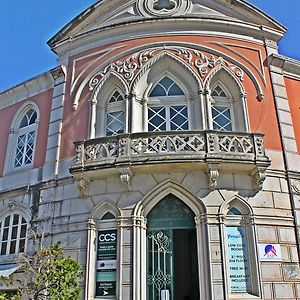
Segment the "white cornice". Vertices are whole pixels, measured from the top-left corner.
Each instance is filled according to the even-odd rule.
[[[62,67],[59,66],[28,80],[21,83],[15,86],[4,91],[0,92],[0,110],[11,105],[18,103],[36,95],[46,91],[53,88],[55,79],[57,75],[63,71]]]
[[[287,77],[291,77],[295,79],[300,79],[300,61],[297,60],[292,58],[277,54],[272,54],[269,58],[269,65],[278,67],[282,69],[285,76]]]
[[[102,28],[106,26],[107,16],[118,15],[120,7],[125,8],[130,6],[132,13],[128,15],[132,15],[131,21],[135,22],[135,20],[139,18],[139,13],[135,11],[136,0],[101,0],[103,1],[98,1],[72,20],[53,37],[47,42],[52,49],[60,42],[71,36],[76,36],[84,27],[93,22],[98,18],[100,24],[96,27]],[[268,27],[283,34],[287,30],[284,26],[253,5],[244,0],[216,0],[212,1],[203,2],[205,3],[194,1],[195,5],[203,4],[209,8],[214,9],[222,14],[223,11],[228,17],[228,20],[232,15],[236,20],[241,18],[245,21],[255,24]],[[122,22],[122,20],[114,19],[114,26],[119,26]],[[155,18],[149,17],[143,19],[156,22]],[[189,12],[187,10],[182,16],[188,17]],[[217,18],[219,17],[215,16],[213,17]],[[200,17],[199,20],[201,22]]]
[[[66,53],[70,55],[99,46],[133,39],[167,35],[207,35],[239,38],[241,40],[263,41],[265,39],[277,41],[282,37],[283,33],[269,28],[243,22],[238,22],[230,20],[218,20],[211,18],[182,18],[164,19],[160,18],[155,21],[149,20],[130,23],[124,23],[117,26],[109,26],[104,28],[100,28],[63,40],[56,44],[53,50],[62,56]]]

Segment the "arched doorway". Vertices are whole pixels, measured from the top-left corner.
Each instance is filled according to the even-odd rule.
[[[197,239],[195,226],[195,215],[191,209],[174,195],[169,194],[153,207],[147,216],[148,223],[147,230],[147,300],[199,300],[199,295],[198,261],[197,254]]]

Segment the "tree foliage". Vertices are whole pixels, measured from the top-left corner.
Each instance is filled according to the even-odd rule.
[[[23,254],[18,257],[18,262],[22,267],[22,272],[20,277],[12,278],[11,283],[17,284],[19,291],[22,295],[28,295],[31,300],[77,300],[80,296],[80,282],[83,274],[82,269],[79,263],[69,257],[64,257],[63,250],[61,243],[56,243],[56,244],[41,248],[32,255]],[[6,281],[3,278],[2,281]]]

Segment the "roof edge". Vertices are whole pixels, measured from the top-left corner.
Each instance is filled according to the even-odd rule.
[[[55,43],[59,41],[62,37],[74,28],[75,28],[77,24],[86,19],[99,5],[103,5],[104,3],[109,2],[106,0],[98,0],[97,2],[89,7],[70,21],[59,31],[51,38],[46,42],[51,49],[55,47]],[[246,6],[249,10],[253,10],[254,11],[259,15],[260,15],[275,25],[276,29],[283,32],[283,34],[287,31],[287,27],[286,27],[282,24],[257,7],[254,5],[250,3],[245,0],[231,0],[231,3],[238,3],[243,6]]]

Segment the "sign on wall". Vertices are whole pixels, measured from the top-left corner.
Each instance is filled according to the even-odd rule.
[[[280,261],[282,260],[281,249],[279,244],[258,244],[259,253],[260,261]]]
[[[240,226],[238,227],[227,227],[227,247],[229,275],[230,287],[231,293],[245,293],[251,290],[251,285],[250,268],[248,251],[247,246],[247,242],[246,229]]]
[[[97,252],[97,265],[96,288],[96,296],[116,296],[116,269],[117,247],[117,230],[106,230],[104,231],[99,231],[98,235]]]

